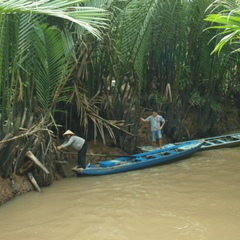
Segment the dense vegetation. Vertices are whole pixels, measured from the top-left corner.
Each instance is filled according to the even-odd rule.
[[[53,167],[52,163],[49,159],[59,159],[55,147],[56,137],[68,128],[90,139],[96,139],[99,135],[105,143],[109,137],[113,142],[131,152],[136,145],[139,117],[146,108],[158,108],[168,121],[165,132],[180,141],[184,129],[183,122],[192,107],[199,110],[199,123],[203,133],[209,131],[221,113],[221,105],[225,103],[238,104],[240,91],[238,51],[236,49],[239,21],[239,1],[185,0],[132,0],[124,1],[114,0],[110,1],[102,0],[85,2],[80,0],[67,1],[55,0],[42,1],[12,0],[8,1],[0,0],[0,141],[0,168],[2,176],[7,177],[14,173],[25,174],[29,169],[25,156],[30,150],[46,166]],[[54,164],[55,168],[59,168],[60,164]],[[24,171],[23,164],[28,170]]]

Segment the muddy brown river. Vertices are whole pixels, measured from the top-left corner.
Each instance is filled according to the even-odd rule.
[[[92,240],[217,240],[240,240],[240,148],[227,148],[229,149],[213,150],[199,152],[186,159],[172,164],[119,174],[103,176],[77,178],[73,177],[54,183],[50,187],[42,188],[42,193],[34,192],[18,197],[0,207],[0,239],[5,240],[41,240],[45,239],[52,240],[77,240],[81,239]]]

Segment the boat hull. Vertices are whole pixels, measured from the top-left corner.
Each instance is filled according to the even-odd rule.
[[[158,165],[170,163],[187,157],[199,150],[204,142],[204,140],[195,140],[188,143],[181,144],[177,146],[170,146],[169,148],[137,154],[125,157],[121,157],[116,159],[103,161],[96,165],[90,164],[84,169],[80,172],[76,172],[78,176],[95,175],[102,175],[113,174],[130,171],[141,169]]]
[[[205,138],[205,141],[200,150],[204,150],[221,148],[226,147],[232,147],[240,145],[240,133],[234,133],[236,134],[231,134],[213,137],[207,138]],[[141,151],[145,152],[154,150],[153,146],[142,146],[138,147]],[[164,148],[168,148],[169,146],[181,144],[188,142],[190,141],[186,141],[184,142],[172,143],[164,145]]]

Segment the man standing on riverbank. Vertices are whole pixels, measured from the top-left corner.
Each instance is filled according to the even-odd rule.
[[[152,139],[154,149],[158,148],[157,147],[157,140],[160,147],[161,148],[163,147],[162,142],[162,130],[166,122],[164,118],[160,115],[159,116],[157,110],[153,110],[153,114],[146,118],[147,119],[141,118],[140,118],[142,122],[147,123],[145,122],[150,122],[151,125]]]
[[[78,151],[78,155],[77,166],[73,168],[73,170],[80,171],[86,168],[86,159],[87,145],[87,141],[84,139],[75,135],[72,131],[68,130],[62,135],[66,138],[66,140],[62,145],[58,146],[57,145],[57,150],[61,150],[66,147],[71,146],[77,150]]]

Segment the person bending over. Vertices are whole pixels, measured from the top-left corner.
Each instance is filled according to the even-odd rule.
[[[57,150],[62,150],[62,149],[67,147],[70,146],[74,148],[78,151],[78,155],[77,166],[72,169],[80,171],[86,168],[86,159],[87,145],[87,141],[84,139],[80,137],[75,135],[72,131],[68,130],[62,135],[66,138],[66,140],[62,145],[58,146],[57,145]]]

